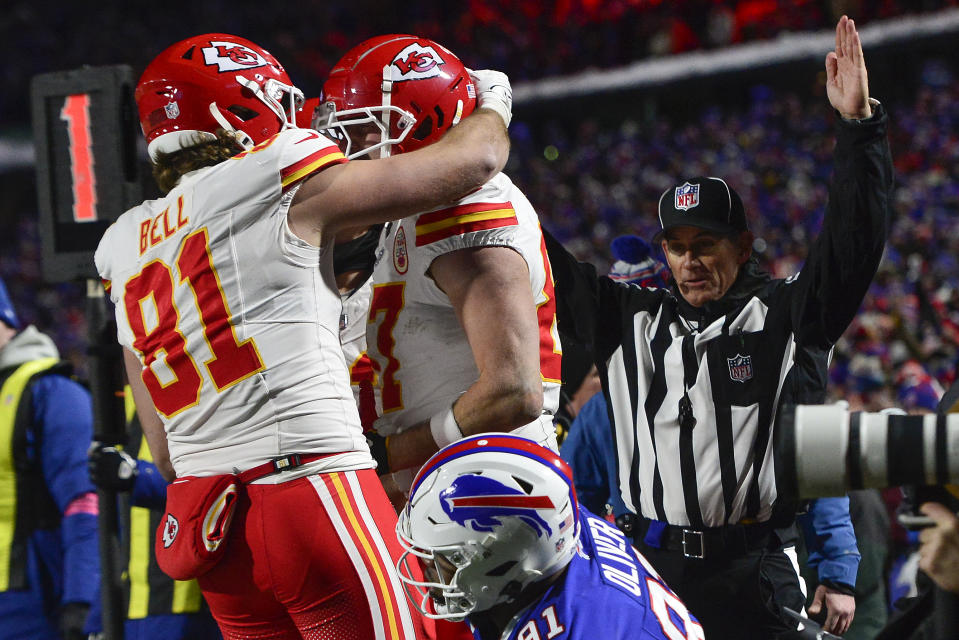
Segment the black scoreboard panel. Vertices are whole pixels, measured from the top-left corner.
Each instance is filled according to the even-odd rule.
[[[34,76],[31,87],[32,115],[35,148],[44,280],[54,282],[98,277],[92,257],[103,232],[124,211],[142,200],[137,154],[137,141],[140,135],[133,96],[134,76],[129,65],[89,67]]]

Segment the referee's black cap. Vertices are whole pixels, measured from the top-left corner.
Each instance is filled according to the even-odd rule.
[[[671,228],[682,226],[692,226],[723,234],[740,232],[748,230],[743,202],[738,193],[723,180],[716,177],[700,176],[686,180],[666,190],[659,199],[658,209],[661,231],[656,234],[657,240]]]

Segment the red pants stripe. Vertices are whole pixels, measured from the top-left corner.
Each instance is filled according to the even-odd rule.
[[[372,611],[374,626],[376,630],[375,640],[400,640],[407,637],[413,637],[413,622],[410,610],[395,571],[395,561],[391,559],[384,540],[373,524],[374,520],[360,494],[360,488],[354,474],[331,473],[314,476],[310,478],[328,513],[335,513],[341,517],[333,522],[363,582]],[[389,530],[388,534],[392,540],[395,533]]]

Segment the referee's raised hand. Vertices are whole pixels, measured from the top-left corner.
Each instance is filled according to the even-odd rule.
[[[845,119],[863,119],[871,117],[872,109],[869,100],[867,73],[860,39],[853,20],[844,15],[837,24],[835,50],[827,54],[825,62],[827,76],[826,89],[830,103]]]

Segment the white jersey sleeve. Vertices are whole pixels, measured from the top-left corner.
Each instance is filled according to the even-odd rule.
[[[477,380],[479,374],[467,337],[446,294],[436,284],[428,272],[436,257],[465,248],[496,246],[516,250],[527,263],[540,326],[541,365],[546,409],[552,415],[558,409],[561,349],[556,328],[552,278],[536,213],[526,198],[503,173],[498,175],[484,186],[452,206],[417,215],[386,225],[377,252],[366,345],[377,373],[377,385],[380,390],[377,430],[384,436],[405,429],[448,407]],[[517,433],[556,448],[551,415],[547,415]]]
[[[165,425],[172,462],[178,475],[207,475],[247,468],[289,453],[330,453],[341,468],[372,467],[352,396],[338,334],[340,303],[332,272],[332,246],[316,248],[294,236],[286,222],[295,187],[308,176],[346,160],[332,142],[313,130],[286,130],[234,158],[184,176],[165,198],[145,202],[122,215],[105,233],[96,252],[96,265],[116,306],[119,342],[141,358],[142,378]]]

